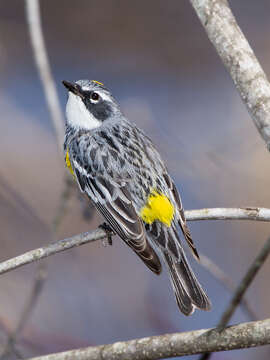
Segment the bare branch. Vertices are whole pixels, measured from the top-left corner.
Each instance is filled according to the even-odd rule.
[[[18,338],[30,316],[39,298],[39,296],[43,288],[47,275],[47,268],[44,269],[44,262],[40,267],[39,271],[37,272],[33,287],[31,293],[27,302],[24,307],[23,311],[19,319],[18,323],[16,327],[13,331],[8,334],[8,338],[1,355],[1,359],[4,359],[11,354],[15,355],[18,359],[23,359],[23,357],[16,347],[17,338]]]
[[[142,359],[147,360],[153,360],[201,353],[207,351],[221,351],[260,346],[270,344],[270,318],[262,321],[244,323],[226,328],[220,333],[219,329],[198,330],[189,332],[169,334],[144,338],[123,342],[119,342],[108,345],[104,345],[69,351],[32,358],[31,360],[127,360],[138,360]]]
[[[23,311],[16,328],[13,332],[12,335],[13,343],[16,339],[19,333],[21,333],[24,326],[30,316],[31,313],[36,304],[40,294],[42,291],[44,284],[44,283],[47,278],[47,267],[44,268],[44,263],[43,263],[36,275],[36,277],[32,291],[27,303],[25,305]]]
[[[266,208],[250,207],[243,207],[239,208],[216,208],[195,210],[191,210],[185,211],[185,215],[187,220],[191,221],[198,220],[249,220],[266,221],[266,222],[270,221],[270,209]]]
[[[222,316],[221,320],[218,324],[218,327],[221,328],[225,327],[228,323],[242,299],[245,293],[255,277],[267,258],[270,252],[270,237],[264,245],[252,263],[247,272],[238,286],[232,298],[228,307]]]
[[[64,121],[58,97],[55,83],[53,79],[46,48],[41,24],[40,5],[39,0],[25,0],[26,10],[26,15],[34,57],[43,88],[45,96],[51,117],[55,132],[59,153],[62,154],[62,146],[64,134]],[[5,354],[16,350],[14,346],[17,338],[22,331],[35,306],[40,295],[47,276],[46,265],[44,263],[39,266],[35,280],[28,300],[25,306],[16,328],[11,334],[10,332],[3,354]],[[70,189],[68,177],[66,175],[64,179],[63,189],[58,210],[53,220],[50,232],[55,234],[65,214],[66,205],[70,194]]]
[[[11,259],[1,263],[0,266],[0,274],[6,273],[11,270],[44,258],[57,253],[74,247],[105,238],[107,236],[105,231],[98,229],[91,232],[82,233],[66,239],[58,241],[50,245],[33,250]]]
[[[201,253],[200,254],[200,265],[201,265],[216,279],[228,290],[232,293],[235,291],[235,287],[236,287],[230,276],[229,276],[216,264],[208,257]],[[241,304],[243,309],[246,313],[249,318],[249,320],[256,320],[257,318],[256,314],[255,313],[252,309],[248,301],[244,298],[241,299]]]
[[[0,189],[7,199],[8,202],[14,205],[18,211],[22,213],[27,215],[38,224],[45,233],[50,233],[51,231],[48,225],[37,215],[35,210],[23,197],[16,189],[11,186],[9,182],[5,179],[4,175],[0,172]]]
[[[270,150],[270,85],[252,50],[236,22],[226,0],[190,0],[198,14],[212,42],[230,73],[243,101],[246,105],[259,132]],[[270,319],[262,321],[243,324],[224,329],[220,333],[220,329],[209,330],[203,330],[180,334],[175,334],[129,341],[110,345],[106,345],[35,358],[36,360],[85,359],[158,359],[166,357],[170,357],[256,346],[270,343]],[[53,120],[58,140],[58,144],[62,144],[63,128],[63,121],[55,87],[51,74],[41,29],[39,10],[39,4],[37,0],[27,0],[27,14],[30,30],[31,39],[36,61],[45,91],[47,100]],[[104,238],[106,234],[103,230],[99,229],[93,232],[81,234],[29,252],[0,264],[0,274],[23,265],[78,245]],[[264,221],[270,221],[270,209],[248,208],[241,208],[237,209],[208,209],[186,212],[187,220],[242,219]],[[267,254],[265,249],[264,254],[257,258],[256,268],[251,269],[240,286],[232,300],[230,307],[223,317],[223,326],[230,318],[248,286],[265,259],[270,249],[270,239]]]
[[[12,332],[7,332],[8,338],[4,346],[3,345],[3,350],[0,356],[0,359],[4,359],[11,354],[15,355],[18,359],[23,359],[23,357],[16,347],[17,338],[18,338],[30,316],[32,312],[35,307],[43,288],[45,281],[47,277],[47,271],[46,266],[44,269],[44,262],[42,265],[40,262],[39,270],[36,275],[36,279],[35,280],[28,300],[25,305],[16,327]]]
[[[52,73],[50,67],[49,62],[42,30],[40,12],[40,5],[38,0],[26,0],[26,13],[32,47],[36,64],[41,80],[46,99],[56,134],[58,146],[62,149],[63,138],[64,134],[64,121],[57,93],[56,86],[53,79]]]
[[[201,22],[205,29],[210,40],[213,44],[232,78],[234,83],[256,126],[260,134],[264,140],[270,151],[270,85],[265,74],[253,52],[249,44],[238,25],[226,0],[190,0]]]
[[[40,263],[38,271],[34,282],[33,287],[28,300],[22,312],[22,316],[19,320],[15,330],[12,331],[9,329],[4,328],[7,335],[7,340],[2,349],[1,348],[0,359],[4,359],[8,356],[12,354],[18,358],[23,358],[16,347],[16,340],[23,327],[31,313],[34,308],[44,283],[44,263]],[[39,217],[31,206],[25,200],[20,193],[19,193],[13,188],[10,185],[4,178],[2,174],[0,174],[0,188],[2,188],[5,195],[10,203],[14,204],[18,210],[27,215],[31,217],[31,219],[38,223],[42,230],[47,233],[50,238],[51,236],[51,231],[48,225]]]
[[[252,263],[244,277],[237,287],[231,300],[227,308],[224,312],[218,324],[217,328],[222,329],[227,325],[235,311],[238,306],[242,300],[246,291],[254,279],[256,275],[264,263],[268,256],[270,252],[270,237],[266,242],[261,250],[257,256]],[[205,353],[201,358],[201,360],[206,360],[210,358],[212,354],[210,353]]]
[[[93,230],[95,231],[82,233],[66,239],[61,240],[47,246],[36,249],[0,263],[0,274],[2,274],[22,266],[47,257],[62,251],[91,242],[98,240],[103,239],[107,236],[106,232],[101,229]],[[229,209],[223,208],[223,216],[222,214],[221,209],[209,209],[185,211],[186,219],[189,220],[205,220],[203,219],[212,220],[222,219],[224,220],[228,219],[245,220],[251,220],[270,221],[269,212],[270,214],[270,209],[255,208]],[[253,209],[250,214],[248,209]]]

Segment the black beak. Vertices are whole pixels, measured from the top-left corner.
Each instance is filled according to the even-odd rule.
[[[82,91],[81,87],[78,84],[63,80],[62,82],[63,84],[68,90],[69,91],[83,98],[84,97]]]

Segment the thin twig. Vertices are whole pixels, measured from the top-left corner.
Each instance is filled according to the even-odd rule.
[[[238,286],[234,294],[228,307],[222,316],[221,320],[218,324],[218,327],[221,328],[225,327],[228,323],[244,295],[250,285],[267,258],[270,252],[270,237],[264,245],[252,263],[247,272]]]
[[[29,301],[27,303],[25,307],[22,315],[13,334],[13,339],[15,340],[18,334],[21,333],[22,329],[23,329],[24,325],[28,319],[30,314],[35,306],[38,298],[43,288],[44,282],[46,280],[47,276],[47,268],[45,268],[41,266],[39,270],[36,275],[36,281],[34,282],[35,286],[33,288],[33,292],[32,296],[29,297]]]
[[[269,151],[270,149],[270,84],[265,74],[240,28],[237,23],[226,0],[190,0],[199,18],[207,33],[210,40],[215,47],[224,64],[229,72],[239,93],[251,116],[261,136],[264,140]],[[266,244],[237,289],[228,308],[224,313],[218,326],[222,327],[226,325],[231,317],[242,298],[247,288],[269,253],[270,239]],[[211,356],[206,353],[201,359],[206,359]]]
[[[10,359],[10,355],[15,356],[15,359],[23,359],[23,356],[20,351],[16,348],[16,344],[11,342],[8,347],[5,344],[4,350],[1,354],[1,359],[6,360],[6,359]]]
[[[189,332],[169,334],[144,338],[111,344],[85,348],[37,357],[28,360],[124,360],[138,360],[142,359],[149,360],[154,360],[179,356],[198,354],[206,351],[221,351],[246,348],[260,346],[270,344],[270,318],[266,320],[244,323],[226,328],[221,334],[219,329],[198,330]]]
[[[270,252],[270,237],[264,245],[255,259],[252,263],[247,272],[243,278],[240,282],[234,293],[232,298],[227,308],[224,312],[217,326],[218,329],[223,330],[230,320],[235,311],[240,303],[245,293],[257,274],[267,258]],[[201,360],[205,360],[210,358],[212,354],[210,353],[205,353],[201,358]]]
[[[91,232],[85,232],[63,240],[58,241],[52,244],[27,252],[19,256],[13,258],[4,262],[0,263],[0,274],[5,273],[22,266],[47,257],[54,254],[58,253],[71,248],[102,239],[107,237],[107,233],[103,229],[98,229]]]
[[[20,318],[16,327],[12,332],[8,333],[8,338],[3,351],[0,358],[4,360],[5,356],[13,353],[17,358],[21,359],[23,358],[16,348],[16,343],[17,339],[22,332],[24,327],[31,315],[38,301],[39,297],[42,292],[45,283],[47,279],[47,267],[45,263],[39,263],[34,282],[26,304],[25,304]],[[66,213],[67,203],[70,197],[71,193],[71,188],[69,179],[65,178],[66,182],[62,193],[60,199],[60,203],[58,209],[54,218],[52,222],[52,228],[51,232],[53,238],[56,233]],[[27,203],[24,207],[28,208]],[[35,218],[40,219],[36,216],[35,214]],[[43,224],[42,220],[39,221]]]
[[[8,355],[13,353],[18,358],[22,358],[22,356],[15,347],[17,339],[22,332],[24,327],[32,313],[37,303],[47,278],[47,267],[44,263],[40,263],[38,267],[33,285],[27,301],[24,307],[15,330],[11,331],[7,333],[8,337],[6,342],[0,355],[0,359],[4,359]],[[20,207],[33,217],[51,234],[51,238],[54,238],[54,233],[55,235],[65,215],[68,201],[71,194],[71,188],[69,179],[65,179],[66,181],[63,191],[60,198],[60,203],[57,211],[52,223],[52,230],[38,217],[30,206],[24,200],[20,195],[0,178],[0,185],[4,186],[5,190],[12,195],[16,202],[19,202]]]
[[[206,256],[200,253],[200,264],[208,270],[220,283],[224,285],[226,289],[233,291],[235,287],[229,276],[228,276],[211,260]],[[36,215],[34,211],[16,191],[9,186],[2,176],[0,176],[0,184],[8,195],[9,193],[11,198],[17,204],[19,204],[23,211],[26,211],[40,223],[45,227],[47,231],[50,231],[49,227]],[[66,179],[67,183],[61,196],[61,200],[55,217],[53,223],[53,228],[56,232],[65,214],[66,203],[68,200],[70,195],[71,189],[70,179]],[[30,314],[28,304],[32,304],[34,309],[35,300],[37,300],[37,289],[40,289],[40,279],[43,286],[44,282],[44,268],[43,264],[37,273],[36,277],[36,281],[33,286],[28,302],[23,313]],[[17,338],[23,327],[21,324],[27,322],[27,317],[23,315],[17,326],[17,330],[12,333],[8,342],[9,346],[14,344],[14,339]],[[244,309],[251,320],[256,320],[257,318],[246,300],[243,298],[242,304]],[[221,213],[221,209],[214,211],[204,209],[200,211],[205,215],[211,213],[216,215]],[[200,214],[198,209],[192,219],[199,219]],[[231,214],[236,214],[239,216],[237,209],[231,209]],[[189,211],[189,214],[194,214],[193,211]],[[227,217],[229,208],[227,210]]]
[[[270,209],[266,208],[252,207],[242,207],[238,208],[217,208],[194,210],[185,211],[185,215],[187,220],[191,221],[196,220],[251,220],[266,221],[270,221]]]
[[[216,50],[230,74],[234,83],[256,126],[261,136],[264,140],[270,151],[270,85],[265,74],[248,42],[237,23],[226,0],[190,0],[190,1]]]
[[[16,208],[19,211],[27,215],[33,220],[41,227],[43,231],[49,234],[51,231],[49,226],[39,217],[34,209],[23,197],[18,191],[11,186],[2,173],[0,173],[0,187],[3,191],[2,190],[3,195],[7,198],[8,202],[13,204]]]
[[[65,250],[107,237],[107,233],[101,229],[97,229],[91,232],[82,233],[66,239],[58,241],[54,243],[28,252],[21,255],[0,263],[0,274],[10,271],[19,267],[47,257]],[[248,215],[241,214],[241,216],[232,217],[232,208],[227,211],[224,207],[224,215],[221,216],[223,220],[227,220],[226,214],[228,214],[228,219],[270,221],[269,215],[270,209],[264,209],[256,208],[256,212]],[[216,211],[221,209],[204,209],[200,210],[185,211],[186,219],[189,220],[203,220],[205,216],[209,220],[221,219],[220,210],[217,218]],[[240,212],[247,212],[242,208]]]
[[[235,291],[235,286],[231,278],[216,264],[208,257],[201,253],[200,254],[200,261],[199,263],[216,279],[228,290],[232,293]],[[242,298],[240,306],[241,304],[243,308],[249,318],[249,320],[253,320],[253,321],[257,319],[257,317],[255,313],[252,309],[247,299],[243,298]]]
[[[45,281],[47,277],[47,271],[46,267],[44,268],[44,264],[41,264],[37,273],[33,288],[27,302],[24,307],[22,314],[16,327],[13,331],[8,334],[8,338],[1,355],[1,359],[5,359],[5,357],[11,355],[9,354],[14,354],[18,359],[23,359],[22,355],[16,348],[16,342],[18,337],[22,331],[33,310],[34,309],[39,298],[39,296],[42,291]],[[44,270],[42,274],[42,269]]]
[[[61,150],[62,148],[63,139],[64,133],[64,121],[59,100],[57,94],[56,86],[52,75],[50,67],[43,34],[42,29],[41,22],[40,9],[40,5],[38,0],[26,0],[26,13],[30,37],[34,56],[36,64],[41,80],[46,99],[54,127],[58,145]]]
[[[56,136],[59,152],[61,152],[64,132],[64,121],[56,88],[53,78],[49,62],[41,25],[40,6],[39,0],[26,0],[26,14],[31,42],[34,56],[38,72],[42,83],[43,89],[53,124]],[[23,310],[17,326],[14,331],[10,333],[2,356],[12,351],[16,353],[15,344],[17,338],[22,331],[35,306],[42,291],[47,275],[46,265],[43,262],[38,268],[33,286],[27,302]],[[55,234],[65,213],[66,202],[69,196],[67,182],[66,182],[63,188],[63,195],[61,199],[59,207],[52,224],[52,233]]]
[[[34,308],[37,301],[38,297],[41,292],[44,283],[46,270],[44,268],[44,263],[40,263],[30,295],[28,300],[22,312],[21,318],[19,320],[15,330],[5,329],[7,336],[7,340],[3,347],[0,355],[0,359],[4,359],[8,356],[12,354],[18,358],[22,358],[22,356],[15,346],[16,340],[19,334],[22,330],[29,317],[31,312]],[[49,226],[38,216],[34,210],[17,191],[13,188],[8,183],[4,178],[5,177],[0,173],[0,186],[3,190],[3,192],[10,202],[20,211],[30,216],[33,220],[39,224],[43,231],[44,231],[52,238],[51,230]]]

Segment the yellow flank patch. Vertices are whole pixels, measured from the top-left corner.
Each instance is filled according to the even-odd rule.
[[[99,85],[105,86],[104,85],[104,84],[98,81],[94,80],[92,80],[93,82]]]
[[[72,175],[74,176],[74,172],[71,165],[69,154],[69,149],[67,149],[66,155],[65,159],[66,165]]]
[[[141,218],[145,223],[150,224],[157,220],[163,223],[169,227],[171,224],[174,214],[174,207],[168,198],[168,197],[155,191],[153,191],[148,197],[146,205],[141,209],[140,214]]]

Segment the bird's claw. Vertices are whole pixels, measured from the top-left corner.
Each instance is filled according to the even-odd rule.
[[[106,247],[108,245],[112,246],[112,235],[114,235],[114,233],[110,226],[105,222],[101,224],[97,227],[105,231],[107,236],[107,238],[102,240],[103,245]]]

